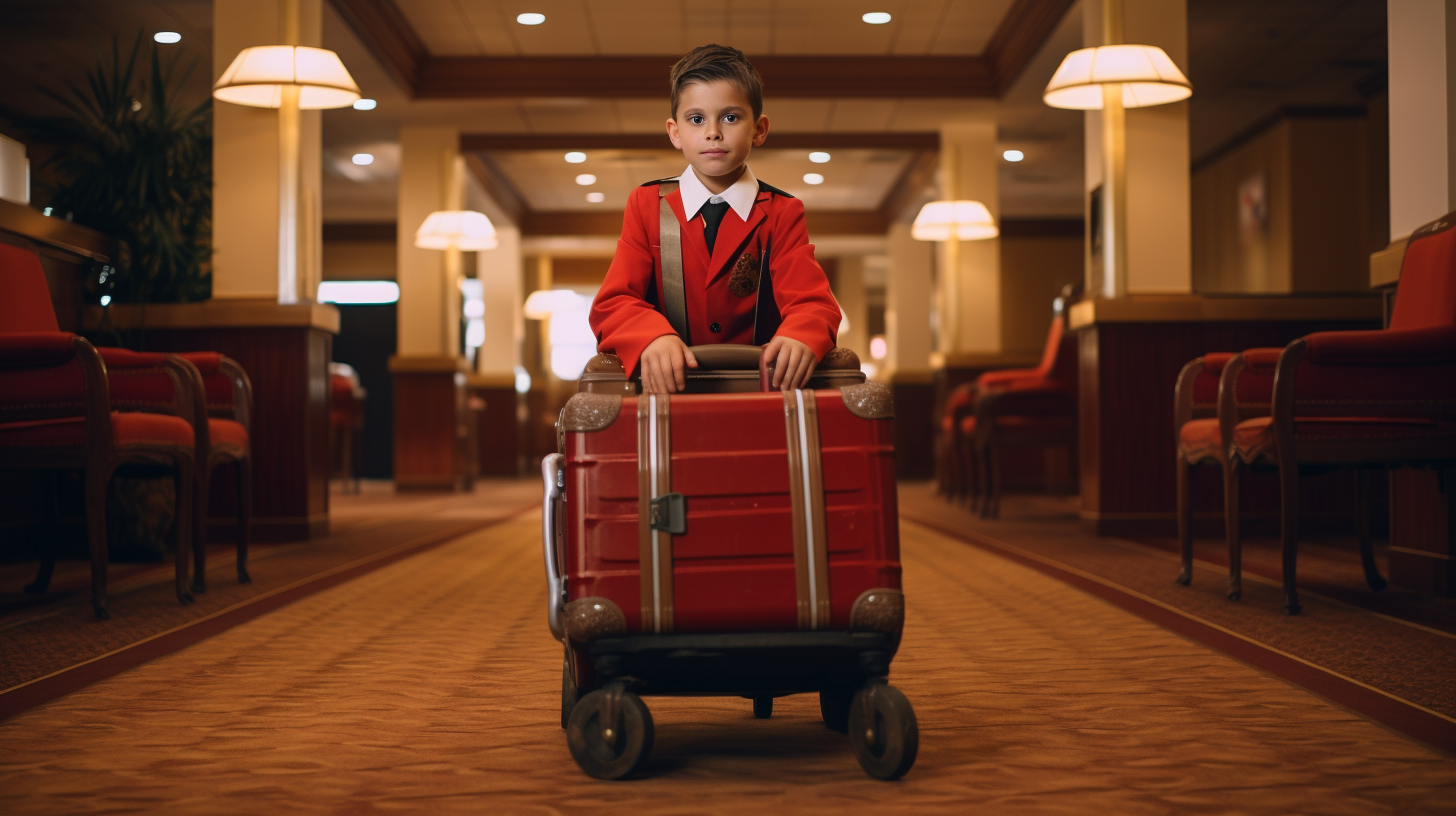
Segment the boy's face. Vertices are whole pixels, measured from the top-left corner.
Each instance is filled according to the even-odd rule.
[[[681,90],[676,118],[667,120],[667,131],[675,147],[682,150],[689,163],[700,178],[712,188],[711,179],[725,179],[724,188],[736,180],[752,148],[763,144],[768,134],[768,118],[761,115],[755,120],[747,94],[733,83],[725,80],[718,80],[706,83],[692,83]]]

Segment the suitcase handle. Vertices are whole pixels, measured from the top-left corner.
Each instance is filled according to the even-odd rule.
[[[563,610],[566,598],[566,584],[558,568],[557,555],[558,517],[564,486],[564,455],[557,453],[546,456],[542,461],[542,473],[544,493],[542,530],[544,559],[548,586],[548,604],[547,615],[550,631],[557,640],[564,640]]]

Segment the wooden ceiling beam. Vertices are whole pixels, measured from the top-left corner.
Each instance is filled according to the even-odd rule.
[[[465,153],[506,151],[553,150],[656,150],[675,151],[665,133],[653,134],[595,133],[567,134],[462,134],[460,141],[460,150]],[[771,131],[768,142],[760,149],[850,149],[939,151],[939,134],[934,132],[872,132],[858,133],[838,132],[800,133]]]
[[[1050,35],[1076,0],[1015,0],[989,41],[982,55],[987,61],[996,80],[996,96],[1004,95]]]
[[[627,56],[623,57],[433,57],[423,64],[413,94],[420,99],[530,98],[666,98],[669,90],[668,75],[676,59],[670,56],[652,57]],[[996,96],[997,83],[988,62],[983,57],[753,56],[749,57],[764,80],[766,91],[775,98],[983,98]]]
[[[417,86],[422,67],[432,59],[425,45],[393,0],[330,0],[333,6],[366,47],[406,90],[412,93]]]

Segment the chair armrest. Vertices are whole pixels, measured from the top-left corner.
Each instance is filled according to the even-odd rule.
[[[202,399],[201,378],[191,363],[176,355],[152,352],[139,352],[113,347],[104,347],[96,350],[106,366],[111,408],[170,414],[185,419],[201,436],[194,441],[199,449],[205,449],[207,441],[205,433],[205,415],[197,412]]]
[[[29,333],[0,333],[0,369],[61,366],[73,358],[76,335],[63,332],[33,332]]]
[[[1040,379],[1041,376],[1035,368],[1024,368],[1022,369],[1009,369],[990,371],[986,372],[979,376],[975,382],[977,391],[983,391],[993,387],[997,387],[1016,380],[1027,379]]]
[[[1213,416],[1216,412],[1221,375],[1229,361],[1234,358],[1236,354],[1219,352],[1206,354],[1189,362],[1180,372],[1175,384],[1174,425],[1175,434],[1191,419]]]
[[[1403,330],[1349,331],[1315,333],[1307,336],[1305,359],[1321,364],[1366,365],[1414,365],[1456,363],[1456,324]]]
[[[1074,415],[1076,411],[1076,396],[1074,392],[1063,386],[1043,380],[1016,383],[1004,388],[993,389],[982,393],[978,399],[976,415],[979,423],[992,421],[1001,416],[1053,417]]]

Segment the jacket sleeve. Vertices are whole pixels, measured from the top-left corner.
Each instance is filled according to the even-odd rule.
[[[590,326],[598,341],[598,352],[618,355],[629,376],[633,373],[645,347],[660,336],[676,334],[665,316],[654,309],[648,295],[655,294],[655,264],[648,227],[643,216],[644,200],[649,195],[655,205],[657,197],[655,187],[636,188],[629,198],[624,217],[623,230],[607,273],[590,311]]]
[[[782,320],[776,336],[785,336],[806,344],[820,361],[835,345],[842,312],[833,295],[826,275],[814,256],[814,246],[809,243],[803,203],[796,198],[780,198],[772,231],[773,241],[772,256],[769,261],[774,293]]]

